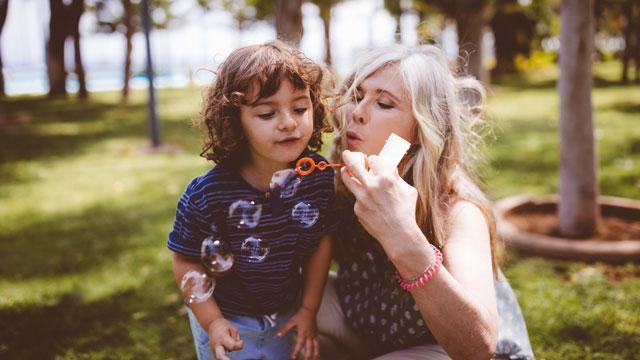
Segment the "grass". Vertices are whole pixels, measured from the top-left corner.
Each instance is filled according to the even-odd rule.
[[[159,95],[162,141],[181,150],[147,154],[146,117],[143,93],[136,93],[128,103],[121,103],[116,93],[92,94],[90,101],[50,100],[31,97],[9,98],[5,103],[9,124],[0,125],[0,279],[0,358],[21,359],[65,358],[124,359],[154,358],[193,359],[194,354],[187,322],[170,269],[170,252],[164,247],[179,195],[189,180],[209,167],[198,155],[198,139],[190,124],[200,101],[199,89],[161,90]],[[503,267],[519,297],[538,359],[637,359],[640,352],[640,271],[637,265],[614,266],[552,261],[509,253]],[[489,195],[495,199],[518,193],[544,194],[557,191],[557,100],[554,85],[555,71],[541,71],[521,79],[502,79],[491,89],[488,112],[495,129],[486,144],[487,163],[483,170]],[[593,96],[599,156],[599,174],[603,194],[640,198],[640,127],[636,126],[640,107],[640,86],[618,86],[609,80],[618,73],[616,64],[606,63],[595,68],[599,79]]]

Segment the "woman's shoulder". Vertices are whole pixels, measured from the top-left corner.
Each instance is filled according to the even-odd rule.
[[[449,198],[446,202],[446,219],[447,233],[451,234],[457,228],[473,228],[479,230],[487,229],[488,224],[487,212],[492,210],[487,209],[482,205],[468,199],[459,196],[455,196]]]

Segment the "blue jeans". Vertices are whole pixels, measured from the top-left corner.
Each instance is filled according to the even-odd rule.
[[[226,315],[224,317],[238,329],[244,347],[240,350],[228,353],[227,356],[231,359],[276,359],[290,359],[294,346],[294,329],[282,337],[278,337],[277,333],[294,314],[294,310],[290,310],[276,315],[275,317],[265,316],[257,317]],[[215,359],[210,346],[208,333],[198,322],[195,316],[189,308],[187,308],[192,333],[194,340],[196,352],[198,360],[211,360]]]

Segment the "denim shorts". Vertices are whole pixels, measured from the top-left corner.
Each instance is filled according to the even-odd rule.
[[[238,329],[243,345],[242,350],[226,353],[230,359],[290,359],[294,346],[294,335],[295,329],[290,331],[283,337],[278,337],[277,333],[295,313],[294,309],[285,312],[268,316],[267,315],[258,317],[227,315],[224,317]],[[211,360],[215,359],[210,346],[209,337],[207,331],[201,327],[191,310],[187,308],[192,333],[194,340],[196,352],[198,360]]]

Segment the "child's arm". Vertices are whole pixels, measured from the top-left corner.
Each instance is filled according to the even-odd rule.
[[[242,340],[240,340],[239,333],[233,325],[225,319],[214,299],[213,297],[201,303],[195,303],[188,305],[200,324],[207,332],[209,336],[211,349],[217,359],[229,359],[225,354],[225,350],[230,351],[240,350],[243,346]],[[205,273],[205,268],[198,262],[184,256],[174,253],[173,260],[173,270],[176,282],[180,286],[183,276],[192,269],[201,273]]]
[[[295,358],[300,350],[305,349],[304,354],[306,359],[319,359],[319,345],[316,332],[316,324],[315,319],[320,306],[325,285],[331,261],[331,236],[327,234],[321,240],[315,252],[311,255],[307,264],[304,270],[304,278],[305,280],[301,305],[297,313],[286,323],[278,334],[278,336],[282,336],[293,328],[297,326],[297,339],[292,358]]]

